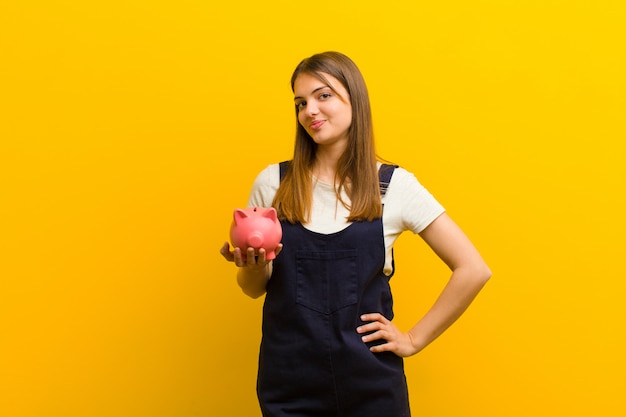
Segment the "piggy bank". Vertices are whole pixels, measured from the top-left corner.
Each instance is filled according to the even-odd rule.
[[[232,245],[241,249],[245,260],[245,252],[248,247],[253,247],[257,251],[261,248],[265,249],[266,253],[266,259],[271,260],[276,257],[275,250],[282,238],[282,228],[278,220],[275,208],[250,207],[245,209],[236,209],[233,215],[234,219],[230,231],[230,236]]]

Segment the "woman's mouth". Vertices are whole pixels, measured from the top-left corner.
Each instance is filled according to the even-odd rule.
[[[319,130],[325,122],[325,120],[315,120],[310,124],[310,128],[313,130]]]

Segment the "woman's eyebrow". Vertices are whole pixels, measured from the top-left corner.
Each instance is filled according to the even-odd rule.
[[[331,87],[325,85],[314,89],[311,93],[311,94],[315,94],[314,93],[325,88],[329,88]],[[294,96],[294,101],[299,99],[303,99],[304,98],[300,96],[296,96],[295,98]]]

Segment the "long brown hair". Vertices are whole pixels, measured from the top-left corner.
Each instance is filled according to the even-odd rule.
[[[352,110],[352,121],[348,131],[348,144],[338,163],[336,174],[339,184],[337,196],[344,206],[350,210],[348,221],[369,221],[382,216],[382,209],[379,190],[371,111],[370,103],[366,85],[361,73],[355,63],[349,57],[337,52],[324,52],[312,56],[301,61],[296,68],[291,79],[292,92],[297,76],[304,73],[314,76],[333,89],[324,74],[330,75],[338,80],[348,93]],[[298,111],[296,107],[296,136],[293,159],[281,183],[273,202],[281,220],[286,220],[292,223],[307,223],[310,219],[310,211],[312,204],[312,178],[311,170],[315,161],[317,145],[298,121]],[[351,201],[349,205],[341,199],[340,193],[343,188]]]

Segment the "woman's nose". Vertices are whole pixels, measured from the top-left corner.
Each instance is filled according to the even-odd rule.
[[[307,102],[306,110],[306,114],[310,116],[311,116],[315,115],[319,113],[319,109],[317,105],[318,104],[313,101],[308,101],[310,102]]]

